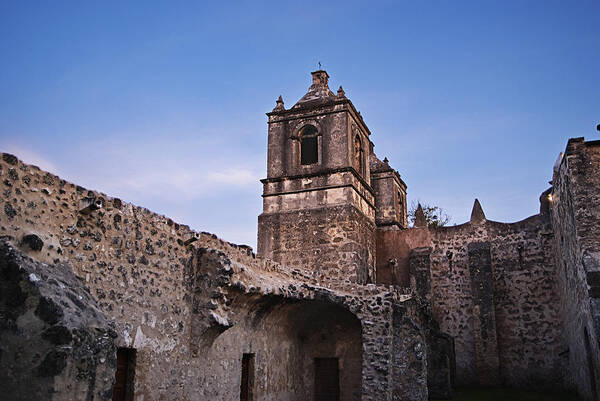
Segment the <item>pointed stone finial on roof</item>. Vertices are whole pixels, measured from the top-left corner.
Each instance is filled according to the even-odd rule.
[[[477,198],[475,200],[472,211],[470,221],[471,224],[479,224],[486,221],[486,218],[480,203]]]
[[[281,95],[280,95],[276,102],[276,105],[273,111],[278,111],[285,110],[284,103]]]
[[[420,227],[422,228],[427,227],[427,223],[421,204],[419,203],[415,213],[414,227]]]
[[[337,97],[340,98],[346,98],[345,93],[341,85],[340,86],[337,92]]]
[[[384,157],[384,158],[383,162],[386,163],[390,162],[389,161],[387,157]]]

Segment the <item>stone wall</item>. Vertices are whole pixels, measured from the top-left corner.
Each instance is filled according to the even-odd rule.
[[[70,400],[93,401],[107,401],[112,398],[112,390],[116,365],[114,340],[116,334],[104,315],[99,309],[80,279],[74,275],[70,266],[65,264],[50,265],[32,260],[6,242],[0,240],[0,398],[15,401],[66,401]]]
[[[329,206],[352,205],[371,220],[375,221],[375,200],[370,188],[366,186],[364,181],[357,176],[352,168],[342,168],[318,174],[311,174],[273,179],[263,180],[263,213],[268,214],[300,210],[320,208]]]
[[[374,276],[375,254],[375,245],[374,224],[359,211],[350,205],[311,209],[275,214],[260,214],[259,219],[259,255],[286,265],[296,267],[305,267],[313,270],[318,277],[331,277],[361,283],[370,282]]]
[[[454,337],[456,358],[456,384],[460,386],[471,385],[504,385],[528,388],[547,386],[561,387],[565,362],[564,354],[565,346],[561,340],[558,291],[556,283],[552,233],[547,218],[541,215],[534,216],[520,222],[509,224],[487,221],[483,215],[466,224],[435,229],[417,228],[400,231],[377,231],[377,251],[378,263],[378,278],[382,281],[386,279],[402,285],[410,285],[410,280],[419,281],[417,288],[424,288],[427,277],[416,274],[424,269],[414,268],[411,276],[411,251],[423,247],[430,247],[430,279],[432,312],[442,331]]]
[[[100,308],[115,325],[117,346],[137,349],[135,392],[137,399],[159,399],[175,397],[184,377],[172,367],[179,366],[184,370],[187,363],[189,345],[185,339],[189,332],[190,311],[185,302],[184,268],[190,256],[190,249],[184,244],[196,239],[208,245],[217,241],[209,235],[195,233],[188,228],[147,210],[66,182],[58,177],[22,163],[13,156],[4,153],[0,168],[2,187],[0,234],[19,244],[35,259],[50,263],[69,262],[73,267],[75,274],[83,279]],[[24,246],[23,239],[32,233],[42,240],[41,249]]]
[[[192,339],[197,348],[193,361],[196,372],[188,386],[194,399],[228,400],[239,398],[241,363],[241,354],[254,354],[255,373],[254,400],[300,400],[310,398],[314,381],[312,366],[314,357],[339,357],[343,400],[356,400],[360,398],[362,378],[361,324],[357,317],[346,309],[326,300],[315,299],[309,291],[301,292],[294,284],[275,278],[248,281],[249,271],[241,266],[235,265],[224,254],[200,249],[190,267],[191,281],[203,286],[210,282],[221,284],[216,294],[208,298],[208,305],[212,303],[211,314],[216,317],[211,320],[205,318],[206,309],[194,310],[194,323],[198,323],[200,330],[196,330]],[[203,303],[198,301],[208,297],[201,291],[192,304]],[[229,288],[224,284],[232,280],[236,284]],[[202,380],[199,386],[195,384],[195,380]],[[340,335],[330,336],[339,330]]]
[[[209,399],[230,400],[239,397],[242,353],[255,353],[255,400],[303,400],[311,386],[311,359],[316,356],[338,357],[343,369],[344,400],[391,400],[394,384],[411,377],[424,377],[427,363],[411,363],[427,354],[415,354],[416,342],[407,343],[405,338],[420,330],[420,324],[410,296],[385,286],[359,285],[352,281],[301,268],[289,268],[255,256],[249,247],[227,243],[210,234],[196,232],[165,217],[105,195],[66,182],[58,177],[22,163],[11,155],[3,154],[0,163],[1,200],[0,234],[35,259],[54,264],[68,262],[90,292],[99,308],[114,325],[116,345],[136,350],[134,392],[136,401]],[[393,305],[405,305],[410,331],[394,332],[391,324]],[[422,379],[402,388],[406,400],[422,401],[426,392]],[[363,227],[339,225],[340,237],[362,235],[368,237]],[[392,346],[402,354],[407,363],[393,371]],[[314,332],[307,329],[313,320],[316,324]]]
[[[598,191],[600,184],[600,141],[585,142],[582,137],[569,140],[564,156],[560,157],[554,170],[550,207],[556,243],[557,276],[561,298],[561,315],[564,334],[568,347],[568,366],[570,386],[578,391],[585,400],[598,400],[600,381],[600,350],[598,346],[600,325],[600,244],[600,195]]]
[[[322,287],[299,270],[274,274],[262,274],[228,260],[226,256],[217,252],[201,255],[198,271],[216,270],[210,277],[230,276],[232,286],[226,289],[226,308],[219,301],[213,312],[218,316],[213,325],[225,328],[224,333],[214,338],[214,342],[201,341],[206,350],[199,352],[197,365],[205,381],[200,394],[214,400],[229,400],[235,398],[240,384],[238,375],[227,374],[231,370],[240,372],[240,353],[255,353],[257,364],[256,377],[265,380],[257,384],[256,393],[266,400],[304,400],[309,398],[313,379],[311,366],[314,357],[339,357],[342,369],[342,399],[391,400],[391,387],[397,380],[424,375],[425,364],[407,364],[396,376],[392,370],[391,350],[395,335],[404,341],[396,345],[409,363],[418,358],[405,340],[411,338],[414,330],[419,331],[418,320],[412,320],[411,332],[406,328],[394,333],[390,324],[393,305],[404,304],[406,310],[415,316],[414,306],[410,302],[410,297],[373,285],[362,287],[349,286],[335,291]],[[404,389],[408,400],[424,400],[425,388],[423,382],[417,382]],[[209,336],[212,330],[204,329]]]
[[[393,367],[392,373],[394,378],[392,400],[398,400],[413,399],[417,398],[428,399],[427,376],[427,351],[426,339],[422,330],[419,326],[415,324],[415,319],[407,308],[402,305],[394,305],[392,317],[392,326],[394,335],[392,353]],[[413,352],[406,352],[407,349]],[[415,375],[416,372],[420,373]]]
[[[425,339],[427,346],[427,385],[429,398],[440,399],[448,399],[453,395],[455,383],[455,350],[453,338],[440,330],[439,325],[432,313],[431,307],[433,299],[431,284],[431,247],[426,247],[412,249],[409,256],[409,264],[410,286],[413,290],[416,300],[419,304],[420,321],[425,333]]]

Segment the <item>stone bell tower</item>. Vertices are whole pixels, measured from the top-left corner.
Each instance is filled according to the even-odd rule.
[[[259,216],[258,239],[258,254],[284,264],[312,269],[317,277],[336,277],[360,283],[374,282],[375,248],[375,200],[370,181],[370,157],[373,146],[369,138],[371,132],[341,87],[335,95],[328,86],[329,76],[325,70],[312,71],[313,82],[308,91],[292,108],[286,109],[280,96],[273,111],[268,114],[268,149],[267,178],[263,179],[263,213]]]

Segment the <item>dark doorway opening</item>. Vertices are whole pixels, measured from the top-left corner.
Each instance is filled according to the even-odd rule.
[[[135,349],[129,348],[117,348],[117,369],[115,375],[115,384],[113,390],[113,394],[112,401],[133,401],[133,388],[135,368],[135,363],[136,353]]]
[[[240,390],[240,401],[253,401],[253,395],[254,373],[254,354],[248,353],[244,353],[242,359],[242,370]]]
[[[314,362],[315,372],[314,378],[315,394],[315,401],[340,401],[339,370],[339,362],[338,358],[315,358]]]

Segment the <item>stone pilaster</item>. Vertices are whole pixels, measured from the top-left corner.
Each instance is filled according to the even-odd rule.
[[[499,361],[493,293],[494,293],[490,246],[490,242],[475,242],[468,244],[468,255],[473,303],[473,319],[475,339],[475,350],[476,366],[479,378],[479,384],[485,386],[491,386],[499,384]]]

